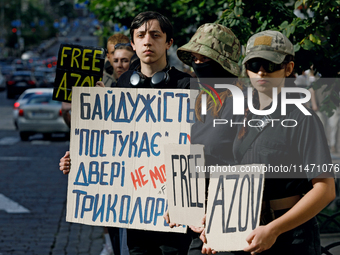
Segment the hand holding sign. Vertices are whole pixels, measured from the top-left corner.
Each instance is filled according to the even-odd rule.
[[[169,224],[170,229],[171,228],[175,227],[179,227],[181,224],[174,223],[170,222],[169,211],[167,210],[163,216],[163,217],[167,224]]]
[[[194,114],[193,107],[197,93],[191,96],[191,91],[178,89],[174,92],[170,90],[110,88],[87,88],[73,88],[70,152],[72,160],[71,170],[69,176],[66,221],[101,226],[110,226],[168,232],[186,232],[186,228],[182,227],[170,229],[163,217],[167,207],[166,194],[166,183],[169,179],[166,175],[166,168],[171,168],[165,164],[165,158],[164,145],[176,143],[181,143],[183,135],[189,133]],[[196,203],[197,199],[196,192],[191,195],[191,202]],[[198,199],[200,205],[205,200]],[[190,162],[195,161],[189,157]],[[177,159],[176,164],[181,163]],[[185,164],[184,160],[180,161]]]
[[[70,168],[70,156],[69,151],[66,151],[65,155],[60,159],[60,163],[59,164],[61,172],[62,170],[64,175],[69,174]]]
[[[278,236],[278,233],[273,231],[270,224],[264,226],[260,226],[253,230],[247,238],[246,241],[247,241],[249,245],[243,249],[246,252],[250,252],[255,253],[253,252],[259,253],[270,248],[275,242]]]
[[[258,227],[261,210],[261,206],[264,180],[264,174],[261,172],[256,172],[250,173],[241,171],[242,166],[236,166],[236,173],[227,173],[216,178],[210,178],[208,196],[207,215],[205,233],[206,231],[206,243],[205,247],[211,247],[216,251],[233,251],[242,250],[247,246],[247,242],[253,238],[246,240],[249,235],[254,229]],[[208,249],[206,251],[212,251]]]
[[[196,167],[204,165],[203,145],[166,145],[165,148],[166,159],[165,164],[169,166],[166,174],[168,178],[167,185],[168,205],[171,222],[173,222],[188,225],[200,226],[200,223],[205,212],[205,178],[199,178],[199,175],[196,171]]]
[[[203,234],[204,232],[204,228],[206,220],[206,213],[203,218],[201,223],[202,225],[203,226],[199,227],[191,225],[189,227],[193,232]]]

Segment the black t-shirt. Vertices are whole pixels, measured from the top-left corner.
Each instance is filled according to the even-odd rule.
[[[185,89],[189,89],[190,87],[190,78],[193,78],[188,74],[180,71],[173,67],[172,66],[168,72],[168,74],[170,78],[169,82],[165,85],[164,83],[159,86],[155,87],[156,88],[172,88]],[[117,83],[117,87],[134,88],[152,88],[150,84],[151,78],[147,77],[146,78],[144,82],[144,84],[137,86],[132,86],[130,83],[130,78],[134,72],[134,70],[128,70],[120,76]]]
[[[176,250],[180,253],[187,250],[191,241],[188,235],[184,235],[179,233],[168,232],[148,231],[133,229],[127,229],[128,233],[128,245],[131,251],[132,248],[137,250],[145,252],[146,250],[151,254],[156,250],[171,250],[171,251]],[[173,67],[168,72],[170,79],[168,83],[156,88],[167,88],[190,89],[190,80],[191,76],[188,74],[180,71]],[[150,83],[151,78],[146,78],[144,84],[141,86],[134,86],[130,85],[130,78],[134,71],[135,70],[128,70],[120,76],[117,83],[117,87],[128,88],[151,88]],[[154,242],[150,242],[151,239]],[[157,247],[163,247],[159,249]]]
[[[191,133],[191,144],[204,144],[205,164],[206,166],[213,165],[234,165],[233,148],[233,144],[235,137],[237,133],[237,125],[231,125],[231,121],[234,122],[242,122],[244,117],[243,115],[233,115],[233,97],[227,97],[224,101],[221,109],[218,116],[213,116],[212,110],[210,108],[207,112],[207,115],[201,116],[203,121],[196,120],[195,124],[192,126]],[[219,123],[226,123],[224,124],[216,124],[214,128],[214,119],[220,119]]]
[[[322,167],[329,166],[332,162],[323,126],[317,115],[311,110],[308,111],[313,115],[305,116],[296,106],[285,116],[281,116],[280,121],[275,121],[273,128],[271,123],[261,132],[245,153],[240,164],[266,164],[267,166],[276,167],[277,170],[284,168],[290,172],[284,174],[282,169],[276,173],[265,173],[264,200],[269,200],[304,194],[309,191],[312,187],[310,180],[322,174]],[[295,127],[284,127],[281,122],[288,119],[296,120],[297,124]],[[234,153],[235,155],[242,141],[236,138],[234,144]],[[292,121],[284,121],[285,125],[293,126],[296,124]],[[252,119],[262,119],[263,116],[252,115]],[[277,107],[277,111],[281,111],[280,102]],[[271,106],[264,108],[268,110]],[[313,164],[315,169],[312,170]]]

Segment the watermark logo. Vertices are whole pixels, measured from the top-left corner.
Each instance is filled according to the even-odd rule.
[[[210,91],[207,90],[204,86],[211,90],[216,96],[218,99],[221,105],[222,105],[222,101],[219,95],[215,89],[209,85],[204,83],[200,83],[201,87],[200,85],[199,89],[207,93],[206,94],[202,94],[201,101],[201,113],[202,115],[206,115],[207,111],[207,94],[211,97],[214,102],[215,106],[217,106],[217,103],[215,98]]]
[[[260,92],[260,96],[264,95],[271,100],[269,105],[264,108],[258,109],[256,100],[253,97],[253,87],[243,89],[235,85],[235,79],[225,78],[206,78],[196,82],[192,78],[191,86],[205,92],[201,94],[201,116],[207,115],[208,102],[207,97],[210,96],[215,105],[223,104],[220,93],[223,91],[229,91],[232,97],[232,112],[234,117],[229,119],[222,119],[214,118],[213,123],[213,128],[217,125],[223,125],[227,124],[231,126],[239,125],[253,127],[261,131],[265,126],[269,125],[273,127],[276,123],[284,127],[294,127],[298,125],[297,121],[293,119],[282,119],[281,116],[286,116],[293,109],[299,109],[303,115],[308,116],[312,115],[306,107],[306,103],[310,102],[311,96],[310,91],[306,88],[292,86],[286,87],[283,86],[283,80],[288,84],[295,81],[291,79],[274,78],[260,79],[254,82],[253,86]],[[234,116],[244,116],[247,108],[254,116],[253,118],[240,120],[240,118]]]
[[[292,104],[299,108],[304,115],[312,115],[306,108],[303,104],[307,103],[310,99],[311,95],[310,91],[304,88],[292,87],[285,87],[281,89],[280,98],[281,96],[281,115],[287,115],[287,105]],[[227,84],[215,84],[213,88],[220,89],[229,89],[233,97],[233,115],[244,115],[245,111],[245,100],[244,95],[241,89],[235,85]],[[273,113],[277,109],[278,103],[278,93],[276,87],[272,88],[272,104],[270,109],[264,110],[260,110],[256,109],[253,105],[253,94],[252,96],[253,89],[249,87],[247,90],[247,105],[251,113],[262,116],[269,115]],[[206,101],[206,97],[202,96],[201,106],[201,114],[206,116],[207,106]],[[304,95],[304,97],[298,98],[287,98],[288,93],[298,93]],[[210,92],[210,96],[212,96]],[[212,88],[211,86],[208,87]]]

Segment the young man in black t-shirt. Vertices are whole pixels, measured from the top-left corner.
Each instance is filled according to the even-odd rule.
[[[155,12],[143,12],[136,16],[131,25],[130,31],[131,43],[139,59],[139,64],[133,70],[129,70],[123,74],[118,81],[117,87],[140,88],[189,88],[191,76],[174,68],[169,66],[167,62],[167,51],[173,43],[173,28],[167,17]]]
[[[169,67],[167,60],[167,51],[173,43],[173,28],[167,17],[155,12],[143,12],[136,16],[132,23],[130,28],[131,42],[132,46],[140,60],[140,64],[133,70],[126,71],[118,80],[117,87],[138,88],[189,88],[191,76],[178,70],[173,67]],[[184,234],[127,229],[127,239],[130,255],[137,254],[186,254],[191,241],[188,236]]]
[[[158,88],[156,89],[168,88],[189,89],[190,83],[190,75],[180,71],[173,67],[170,67],[167,62],[167,51],[173,43],[173,28],[169,20],[164,16],[155,12],[144,12],[137,15],[132,22],[130,27],[131,43],[139,59],[139,63],[134,69],[129,70],[122,74],[117,83],[117,87],[128,88]],[[127,239],[130,255],[139,254],[165,255],[170,254],[174,255],[187,254],[191,240],[188,234],[175,233],[127,229]],[[64,157],[60,159],[60,169],[65,174],[69,174],[70,161],[69,152],[67,152]]]

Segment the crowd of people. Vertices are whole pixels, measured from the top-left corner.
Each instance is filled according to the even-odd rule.
[[[288,109],[287,118],[297,120],[300,125],[290,129],[279,125],[265,128],[259,131],[244,127],[219,126],[214,128],[212,124],[214,118],[232,119],[237,122],[260,118],[247,108],[244,116],[233,114],[233,97],[229,90],[218,90],[218,94],[222,104],[215,104],[211,98],[207,99],[208,113],[201,116],[201,96],[207,92],[202,91],[198,96],[195,107],[196,119],[191,131],[191,144],[204,144],[205,165],[228,164],[269,164],[273,165],[288,164],[304,165],[313,164],[327,164],[332,162],[323,126],[318,116],[313,110],[309,109],[310,116],[304,115],[297,106]],[[306,173],[305,178],[266,178],[265,182],[260,226],[254,229],[246,239],[248,246],[242,251],[220,252],[224,254],[321,254],[320,239],[315,216],[335,198],[334,174],[330,173]],[[130,29],[130,38],[115,35],[109,38],[107,46],[107,58],[113,69],[112,73],[108,68],[103,81],[96,84],[101,87],[176,89],[189,89],[191,76],[170,66],[167,57],[167,52],[174,42],[172,24],[164,15],[149,11],[138,14],[132,22]],[[249,38],[243,62],[253,87],[253,100],[254,108],[261,110],[271,109],[273,99],[273,87],[278,95],[284,87],[291,86],[286,80],[294,75],[294,48],[289,39],[280,32],[268,30],[257,33]],[[207,23],[199,27],[189,42],[178,49],[177,54],[181,62],[193,68],[196,78],[228,78],[234,80],[233,84],[242,90],[246,87],[238,78],[242,73],[238,64],[241,53],[241,45],[234,33],[225,26]],[[191,226],[186,234],[129,229],[107,228],[105,253],[114,250],[114,254],[206,254],[217,253],[211,247],[202,246],[206,239],[204,227]],[[69,173],[71,160],[68,152],[60,159],[59,168],[65,174]],[[165,220],[173,227],[177,225],[166,213]],[[281,111],[279,102],[277,111]],[[204,214],[201,222],[205,223]]]

